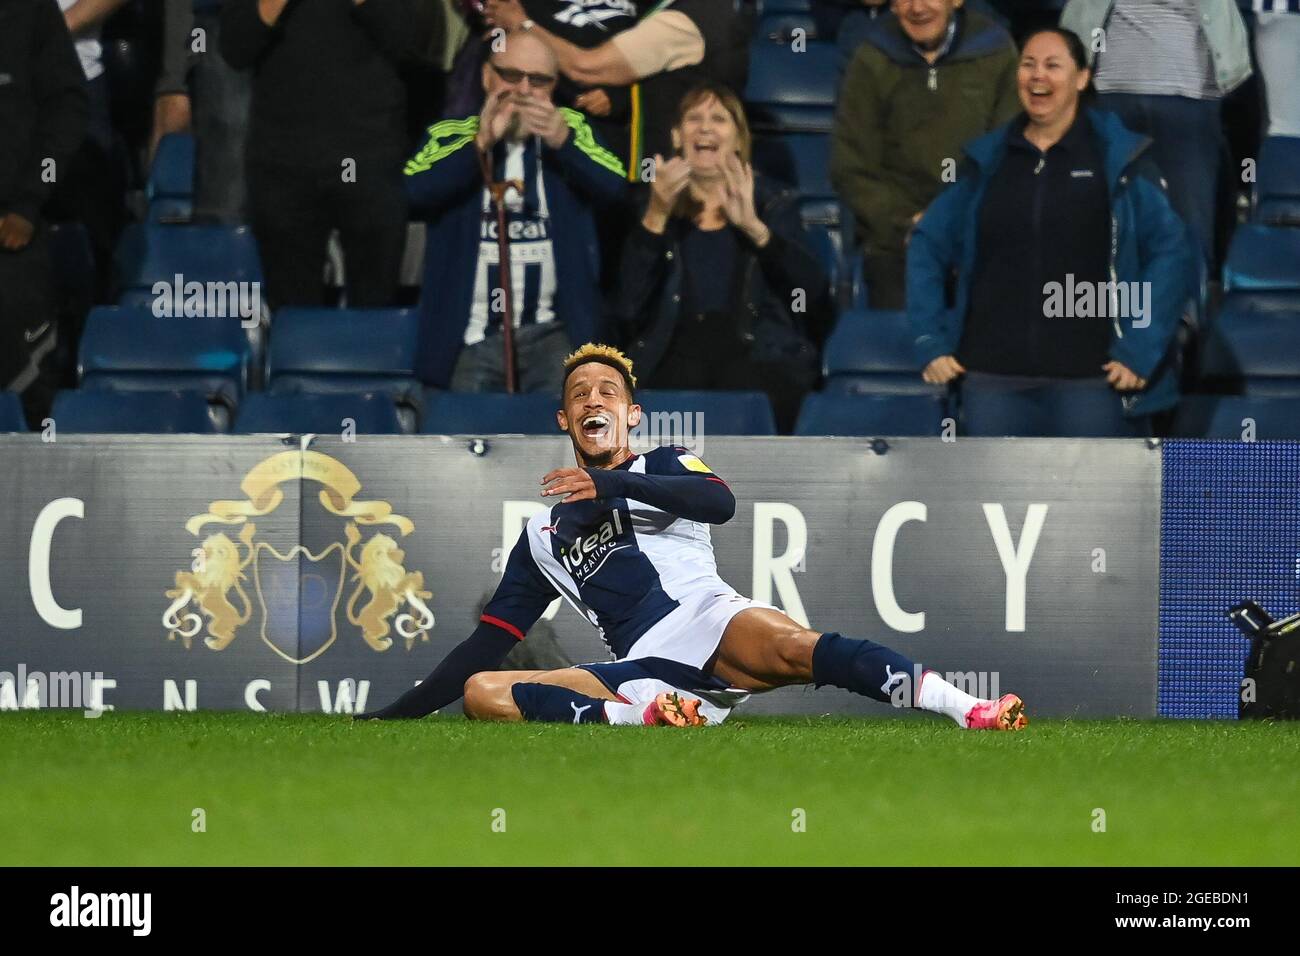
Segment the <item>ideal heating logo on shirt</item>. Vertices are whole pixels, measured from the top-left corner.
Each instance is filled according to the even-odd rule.
[[[576,538],[573,544],[561,549],[560,556],[565,568],[575,579],[580,581],[595,573],[614,550],[628,546],[622,516],[619,510],[614,510],[609,520],[602,523],[596,531],[585,537]]]
[[[131,928],[133,936],[149,936],[151,929],[151,893],[82,893],[77,885],[73,885],[68,893],[56,893],[51,898],[50,924],[54,927],[75,928],[79,927],[94,928],[108,927]]]

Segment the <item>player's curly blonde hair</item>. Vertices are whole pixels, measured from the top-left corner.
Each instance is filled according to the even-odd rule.
[[[564,380],[566,384],[569,376],[574,370],[585,364],[596,362],[609,366],[620,373],[630,398],[633,394],[636,386],[636,378],[632,371],[633,361],[620,350],[612,346],[600,343],[588,342],[577,348],[564,359]]]

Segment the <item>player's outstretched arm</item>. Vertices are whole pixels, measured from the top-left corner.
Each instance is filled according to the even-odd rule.
[[[478,625],[469,637],[450,652],[425,680],[385,708],[357,715],[357,719],[404,719],[424,717],[462,698],[467,680],[474,674],[497,669],[504,659],[559,594],[539,570],[530,552],[526,529],[521,533],[507,561],[500,584],[484,609]]]
[[[473,674],[483,671],[495,670],[518,642],[517,637],[496,625],[482,621],[470,636],[450,652],[428,677],[385,708],[356,715],[356,719],[412,719],[426,716],[452,703],[462,697],[466,683]]]

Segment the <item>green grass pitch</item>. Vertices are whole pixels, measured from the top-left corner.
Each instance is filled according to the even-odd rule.
[[[941,719],[734,718],[722,727],[689,731],[556,725],[486,725],[447,717],[415,722],[355,724],[345,718],[298,715],[109,713],[94,721],[72,712],[0,713],[0,846],[9,865],[542,864],[871,864],[1296,865],[1300,860],[1300,724],[1168,721],[1035,721],[1020,734],[963,733]],[[193,832],[194,809],[203,809],[207,832]]]

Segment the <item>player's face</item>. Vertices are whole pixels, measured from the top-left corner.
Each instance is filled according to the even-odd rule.
[[[1076,110],[1079,96],[1088,83],[1089,71],[1079,69],[1074,62],[1064,41],[1057,34],[1041,33],[1030,39],[1023,50],[1018,70],[1018,90],[1021,103],[1032,123],[1049,123]]]
[[[709,96],[693,106],[683,115],[680,126],[673,131],[675,142],[692,169],[692,175],[697,178],[708,178],[720,176],[723,162],[727,156],[739,153],[739,130],[730,113],[716,97]]]
[[[565,387],[564,408],[556,414],[560,425],[569,434],[579,459],[586,465],[600,466],[625,456],[628,446],[628,430],[639,422],[641,410],[639,405],[631,403],[621,375],[611,367],[597,362],[590,362],[579,367],[569,376]]]

